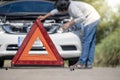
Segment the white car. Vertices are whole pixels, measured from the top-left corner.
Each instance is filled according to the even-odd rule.
[[[26,36],[28,32],[33,24],[36,18],[40,15],[44,15],[54,8],[54,6],[53,2],[33,0],[34,1],[25,0],[27,1],[12,1],[8,3],[4,4],[0,6],[0,67],[2,67],[5,59],[12,59],[16,53],[20,46],[23,40]],[[44,27],[47,31],[56,48],[60,54],[63,59],[68,59],[70,64],[75,63],[77,58],[80,56],[81,52],[81,42],[79,36],[81,35],[80,33],[80,29],[77,29],[74,25],[74,27],[72,27],[63,33],[59,33],[58,29],[62,26],[62,24],[70,20],[68,15],[67,14],[65,15],[59,15],[53,16],[47,19],[42,22]],[[40,54],[44,52],[44,53],[48,53],[47,52],[41,42],[40,42],[38,38],[32,47],[30,52],[28,53],[32,54],[35,53]],[[74,32],[73,29],[74,28]]]

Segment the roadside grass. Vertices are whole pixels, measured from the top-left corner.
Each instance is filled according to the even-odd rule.
[[[120,66],[120,28],[118,28],[120,27],[116,28],[116,30],[111,34],[102,40],[101,43],[100,43],[96,46],[95,61],[94,62],[95,66],[102,66],[111,67],[115,67]]]

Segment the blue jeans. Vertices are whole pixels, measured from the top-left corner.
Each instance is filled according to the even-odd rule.
[[[81,42],[82,42],[82,51],[81,56],[80,56],[78,61],[80,64],[91,65],[92,65],[94,58],[95,47],[96,35],[97,28],[99,21],[99,20],[96,21],[86,26],[84,26],[84,30]]]

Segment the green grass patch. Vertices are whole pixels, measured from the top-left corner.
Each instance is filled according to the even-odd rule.
[[[106,67],[111,66],[113,67],[120,66],[120,28],[116,28],[116,29],[113,33],[102,40],[101,43],[99,43],[96,47],[95,60],[94,64],[95,62],[95,66],[108,66]]]

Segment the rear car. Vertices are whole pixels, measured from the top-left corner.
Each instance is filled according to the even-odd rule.
[[[46,14],[53,9],[54,9],[54,2],[39,0],[26,0],[22,1],[11,1],[8,3],[7,3],[0,5],[0,67],[2,67],[5,59],[12,59],[16,53],[20,46],[22,42],[26,36],[36,19],[39,15],[44,15]],[[80,56],[81,52],[81,46],[80,37],[78,37],[82,34],[80,34],[80,30],[75,28],[75,26],[70,28],[66,31],[63,33],[59,33],[58,30],[63,24],[70,20],[70,16],[68,14],[60,15],[60,14],[48,18],[43,21],[42,22],[44,27],[48,33],[56,48],[60,54],[63,59],[68,59],[70,64],[75,63],[77,58]],[[47,52],[41,42],[37,39],[29,52],[31,54],[35,53],[40,54],[47,53]],[[73,30],[74,27],[74,32]]]

